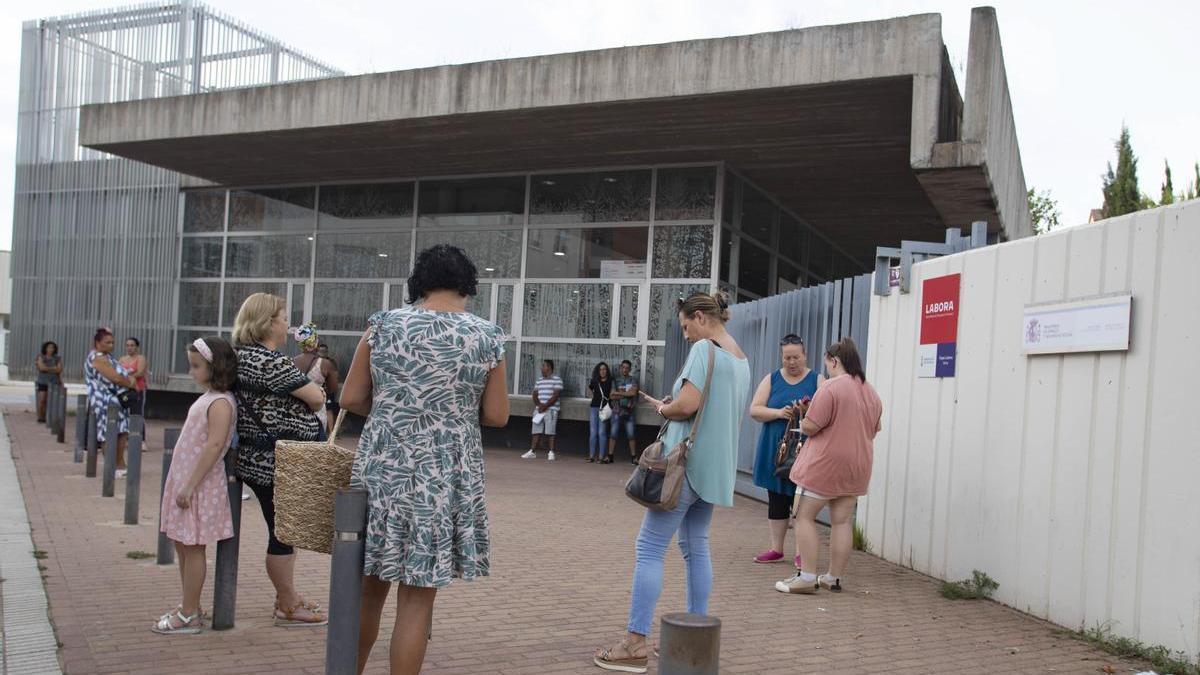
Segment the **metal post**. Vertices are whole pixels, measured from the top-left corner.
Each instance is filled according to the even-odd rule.
[[[83,458],[86,451],[88,434],[88,426],[89,412],[86,395],[78,395],[76,398],[76,421],[74,462],[79,463],[83,462]]]
[[[59,393],[57,398],[56,415],[56,430],[57,442],[61,444],[65,443],[65,436],[67,412],[67,391],[65,386],[59,385]]]
[[[143,439],[141,432],[130,432],[127,450],[127,467],[124,516],[124,525],[137,525],[139,521],[140,491]]]
[[[53,434],[55,427],[54,415],[56,414],[57,407],[56,403],[57,387],[52,385],[47,388],[46,397],[46,404],[44,412],[43,422]]]
[[[129,419],[129,434],[138,434],[145,437],[145,425],[143,416],[139,414],[130,414]]]
[[[359,638],[362,595],[362,572],[364,560],[367,501],[366,491],[361,489],[338,490],[335,503],[335,530],[332,550],[329,611],[326,651],[326,675],[354,675],[357,671],[357,646]]]
[[[164,451],[163,455],[160,488],[160,499],[165,490],[165,485],[171,466],[173,455],[173,451],[180,435],[181,429],[177,428],[169,428],[164,430]],[[161,503],[159,513],[160,518],[156,562],[160,565],[168,565],[174,563],[174,548],[171,542],[161,530]]]
[[[691,613],[673,613],[662,617],[660,625],[660,646],[657,672],[661,675],[715,675],[719,672],[719,654],[720,620],[715,617]]]
[[[107,411],[107,423],[105,443],[105,453],[104,470],[102,480],[102,497],[113,497],[115,493],[115,477],[117,458],[117,450],[119,441],[118,422],[120,410],[120,406],[114,403],[109,405]]]
[[[235,624],[235,615],[240,538],[240,525],[242,506],[242,482],[236,477],[236,451],[232,448],[226,453],[225,462],[228,495],[233,525],[233,537],[217,543],[212,626],[213,630],[224,630],[233,628]]]
[[[97,476],[98,434],[98,422],[89,403],[86,424],[87,428],[85,476],[90,478]]]

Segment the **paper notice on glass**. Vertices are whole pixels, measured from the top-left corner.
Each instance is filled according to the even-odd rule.
[[[600,263],[600,278],[646,278],[647,267],[645,261],[609,260],[602,260]]]

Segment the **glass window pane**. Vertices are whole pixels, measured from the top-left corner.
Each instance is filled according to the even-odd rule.
[[[172,372],[176,374],[187,374],[189,370],[189,365],[186,346],[192,343],[198,338],[215,336],[218,332],[214,330],[196,330],[178,329],[175,334],[176,336],[176,344],[174,360]]]
[[[864,273],[868,270],[860,263],[840,253],[835,251],[834,255],[832,279],[841,279],[851,277]]]
[[[645,278],[645,263],[649,227],[609,228],[542,230],[531,230],[526,263],[526,278]]]
[[[775,228],[778,212],[778,208],[762,194],[751,187],[745,186],[743,190],[740,228],[743,233],[756,239],[761,243],[769,246],[773,245],[772,234]]]
[[[527,284],[524,297],[522,336],[543,337],[590,338],[609,338],[612,319],[612,286],[608,284]]]
[[[496,323],[508,334],[512,334],[512,322],[514,291],[513,285],[501,285],[499,288],[499,295],[497,301],[497,314]]]
[[[368,316],[382,310],[383,285],[378,283],[313,283],[312,320],[318,330],[337,330],[360,331],[366,330]]]
[[[628,345],[561,343],[544,343],[523,341],[521,347],[521,394],[528,395],[540,376],[540,365],[545,358],[555,361],[555,371],[564,381],[563,397],[585,397],[586,386],[597,363],[604,361],[614,368],[623,360],[627,359],[634,363],[633,372],[639,372],[640,347]]]
[[[195,283],[181,282],[180,287],[178,313],[178,325],[207,326],[218,326],[218,316],[220,287],[220,283]]]
[[[407,305],[406,299],[407,297],[407,288],[406,284],[391,284],[389,290],[389,296],[388,309],[395,309],[403,307]]]
[[[286,282],[224,282],[224,291],[221,327],[232,328],[238,312],[243,302],[252,294],[260,292],[269,293],[285,299],[287,286]]]
[[[779,253],[797,263],[803,263],[803,251],[807,246],[808,228],[790,215],[780,212]]]
[[[226,277],[237,278],[309,278],[311,271],[311,237],[298,235],[272,236],[229,237],[226,250]]]
[[[638,286],[621,286],[620,307],[620,313],[618,327],[618,337],[627,338],[635,338],[637,334],[637,324],[638,306],[640,290]]]
[[[654,234],[653,276],[657,278],[692,278],[709,279],[711,274],[713,227],[706,225],[689,226],[656,226]]]
[[[315,189],[311,187],[298,187],[294,188],[279,188],[232,192],[230,196],[230,231],[249,231],[312,230],[315,224]]]
[[[799,268],[781,259],[777,263],[777,284],[776,293],[782,293],[794,290],[802,285]]]
[[[290,322],[291,326],[299,326],[304,324],[304,317],[306,288],[306,284],[292,284],[291,307],[291,315]]]
[[[316,237],[317,246],[315,276],[319,278],[402,278],[407,276],[411,233],[402,232],[350,234],[342,233],[334,234],[318,233]]]
[[[515,378],[518,367],[516,360],[516,349],[517,343],[514,341],[508,341],[505,345],[506,384],[506,391],[511,394],[514,393],[514,388]]]
[[[474,263],[481,278],[518,278],[520,273],[522,230],[454,231],[418,231],[417,240],[417,253],[433,245],[444,243],[460,247]]]
[[[677,313],[676,300],[682,300],[692,293],[698,291],[706,292],[710,289],[708,284],[651,284],[651,303],[649,309],[649,321],[648,340],[665,340],[671,320]]]
[[[733,255],[734,245],[734,238],[730,226],[722,226],[721,235],[721,247],[719,267],[719,281],[732,282],[731,275],[731,263]]]
[[[649,221],[651,172],[647,170],[636,170],[532,176],[530,224],[554,224],[644,221]]]
[[[339,373],[339,381],[344,382],[350,368],[357,345],[361,338],[361,334],[355,335],[327,335],[319,332],[320,343],[328,347],[329,355]],[[292,345],[295,341],[289,340]]]
[[[217,277],[221,276],[223,237],[184,237],[182,241],[182,252],[180,276],[184,278],[193,277]]]
[[[756,245],[747,240],[743,239],[740,244],[738,263],[738,285],[739,291],[747,291],[761,297],[766,297],[769,293],[769,286],[770,254],[767,250]]]
[[[409,229],[412,225],[414,187],[412,183],[382,183],[376,184],[342,185],[326,185],[320,187],[319,200],[318,229],[370,228],[384,230]]]
[[[199,232],[222,232],[224,228],[225,202],[225,190],[214,190],[212,191],[193,191],[184,193],[184,212],[183,229],[184,233]]]
[[[818,236],[810,236],[809,241],[809,247],[807,263],[809,273],[821,281],[829,280],[831,270],[833,249],[826,240]]]
[[[716,167],[695,167],[691,168],[658,169],[655,204],[655,221],[676,220],[708,220],[714,218],[716,179]]]
[[[731,226],[734,224],[734,215],[736,207],[736,201],[739,182],[732,174],[726,172],[724,179],[724,188],[722,210],[722,223]]]
[[[477,295],[467,297],[466,306],[467,311],[482,318],[490,320],[490,308],[492,284],[480,283],[477,289]]]
[[[642,383],[642,388],[648,394],[657,398],[666,396],[670,394],[669,388],[673,385],[673,380],[663,381],[666,379],[663,372],[665,365],[666,346],[648,346],[647,350],[645,379]]]
[[[523,224],[524,219],[526,178],[522,176],[499,177],[455,180],[421,181],[419,201],[420,226],[438,226],[457,225],[470,226]]]

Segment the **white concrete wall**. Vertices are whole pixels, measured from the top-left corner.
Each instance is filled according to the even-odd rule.
[[[1195,655],[1200,649],[1200,314],[1200,200],[926,262],[914,267],[913,293],[872,299],[868,375],[886,404],[882,432],[877,438],[870,494],[859,503],[858,520],[877,555],[941,579],[961,579],[978,568],[999,581],[998,601],[1070,628],[1108,624],[1115,633]],[[1117,292],[1133,293],[1131,349],[1126,353],[1024,356],[1020,349],[1023,306]],[[917,379],[915,372],[922,279],[954,272],[962,273],[957,378]]]

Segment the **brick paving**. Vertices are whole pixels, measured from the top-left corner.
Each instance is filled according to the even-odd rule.
[[[124,483],[119,480],[116,498],[100,498],[100,479],[86,479],[65,448],[55,444],[24,406],[8,406],[6,419],[36,545],[47,552],[45,580],[64,673],[322,673],[325,629],[282,629],[271,626],[272,594],[261,563],[266,531],[256,502],[244,502],[237,626],[234,630],[166,638],[149,633],[151,621],[178,601],[177,569],[126,558],[127,551],[154,551],[163,423],[149,423],[140,526],[122,526]],[[786,565],[755,565],[749,561],[764,546],[765,505],[739,497],[733,509],[717,509],[712,533],[715,585],[710,611],[722,619],[722,673],[1088,673],[1145,671],[1144,665],[1114,658],[1063,635],[1053,626],[991,602],[952,602],[938,596],[936,581],[865,554],[853,553],[846,593],[788,597],[773,590],[773,582],[786,575]],[[591,650],[620,636],[625,622],[640,509],[620,493],[629,465],[593,465],[565,455],[556,463],[522,461],[516,451],[488,451],[488,492],[494,544],[493,577],[471,583],[457,582],[439,595],[425,673],[584,674],[603,672],[591,665]],[[302,552],[297,565],[298,586],[309,598],[327,600],[328,557]],[[676,551],[668,559],[660,613],[683,610],[683,568]],[[385,636],[377,646],[368,673],[387,673]],[[211,607],[213,546],[203,605]]]

